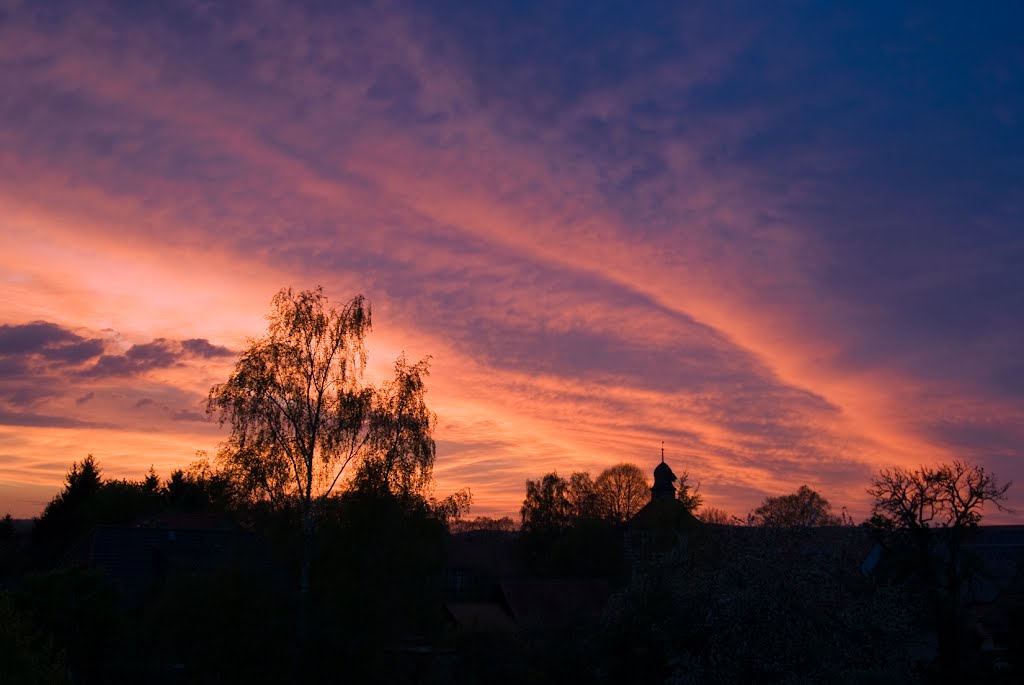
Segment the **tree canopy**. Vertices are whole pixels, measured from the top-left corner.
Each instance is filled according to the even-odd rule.
[[[526,495],[520,511],[523,529],[529,531],[557,530],[569,524],[575,513],[568,497],[568,482],[553,472],[543,475],[539,480],[526,480]]]
[[[882,470],[874,477],[867,491],[874,499],[871,523],[886,548],[891,551],[890,572],[896,576],[916,579],[927,591],[936,633],[940,668],[951,681],[962,682],[969,679],[963,656],[969,642],[970,629],[965,608],[966,595],[964,591],[977,567],[977,557],[964,546],[968,532],[980,523],[986,503],[1002,509],[1010,483],[1000,484],[993,475],[980,466],[957,460],[951,463],[908,469],[900,467]]]
[[[650,488],[642,470],[634,464],[622,463],[608,468],[601,472],[596,479],[591,479],[589,472],[574,472],[567,480],[554,472],[546,474],[537,480],[526,480],[526,495],[520,512],[524,529],[533,530],[563,528],[578,522],[601,520],[621,523],[627,521],[650,500]]]
[[[985,504],[990,503],[1001,510],[1011,483],[999,484],[994,475],[986,471],[983,467],[957,460],[952,463],[908,469],[897,467],[883,470],[873,478],[867,492],[874,498],[873,511],[876,523],[902,529],[923,529],[931,527],[958,528],[976,526],[981,519]]]
[[[370,411],[369,441],[366,452],[359,464],[355,482],[357,487],[378,493],[387,492],[402,495],[422,493],[430,482],[435,458],[435,444],[432,437],[436,424],[436,417],[428,408],[425,401],[425,380],[429,373],[427,358],[410,365],[403,354],[395,363],[393,379],[384,383],[375,393]]]
[[[250,342],[227,381],[210,389],[207,412],[217,415],[221,424],[230,424],[232,434],[221,450],[221,458],[244,476],[254,495],[269,498],[296,495],[305,512],[317,498],[327,496],[336,486],[348,464],[357,457],[370,439],[369,424],[373,390],[362,383],[366,360],[364,339],[371,327],[371,309],[360,294],[341,306],[331,305],[321,288],[296,293],[284,288],[273,297],[267,336]]]
[[[752,524],[771,527],[806,527],[836,525],[843,523],[842,517],[832,513],[832,507],[828,500],[815,490],[804,484],[794,494],[765,498],[760,506],[751,513]]]
[[[296,293],[286,287],[273,297],[266,336],[249,342],[227,381],[210,388],[207,411],[231,426],[231,434],[220,450],[220,459],[250,498],[298,505],[303,539],[299,588],[299,643],[303,643],[310,586],[314,532],[325,502],[342,480],[350,464],[357,464],[356,484],[376,493],[419,494],[430,480],[435,450],[432,434],[436,420],[424,403],[427,359],[411,365],[402,356],[395,364],[395,379],[376,390],[364,380],[367,353],[364,340],[371,328],[371,308],[360,294],[340,306],[330,303],[321,287]],[[444,501],[439,508],[442,513],[456,515],[465,508],[468,491]]]
[[[621,463],[604,470],[594,481],[594,486],[600,511],[605,518],[620,522],[626,522],[650,500],[650,486],[643,471],[635,464]]]
[[[720,525],[730,525],[734,523],[734,519],[724,510],[720,508],[707,506],[701,509],[697,517],[701,521],[705,523]]]
[[[689,472],[685,471],[677,478],[678,482],[676,494],[678,501],[682,503],[688,512],[692,514],[696,512],[703,504],[703,498],[700,492],[700,487],[699,483],[695,486],[691,487],[689,481],[690,477]]]

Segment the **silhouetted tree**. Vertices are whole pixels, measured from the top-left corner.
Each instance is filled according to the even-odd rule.
[[[820,493],[803,484],[796,493],[774,497],[766,497],[761,505],[751,513],[750,520],[753,525],[773,527],[806,527],[836,525],[843,523],[843,518],[832,513],[830,503]]]
[[[704,507],[697,515],[698,520],[707,523],[721,525],[729,525],[735,523],[734,518],[722,509],[714,507]]]
[[[969,579],[973,565],[965,558],[963,543],[968,532],[980,522],[985,504],[990,504],[1001,510],[1011,483],[1000,484],[993,475],[980,466],[957,460],[952,463],[908,469],[897,467],[880,471],[867,491],[874,499],[871,526],[881,533],[883,542],[931,592],[943,675],[956,681],[964,675],[962,657],[966,644],[966,617],[964,611],[963,587]]]
[[[102,483],[101,470],[92,454],[88,454],[81,462],[74,462],[66,476],[65,487],[56,499],[50,502],[47,507],[64,507],[71,510],[75,509],[94,495],[99,489]]]
[[[526,495],[520,511],[523,529],[532,532],[558,530],[570,524],[574,512],[568,497],[568,482],[553,472],[544,475],[540,480],[526,480]]]
[[[807,529],[769,529],[754,531],[739,526],[718,532],[702,553],[682,556],[666,555],[634,569],[628,584],[612,598],[601,621],[595,621],[594,634],[587,642],[592,654],[587,663],[597,683],[867,683],[916,683],[914,665],[905,644],[913,633],[913,616],[901,588],[874,583],[859,572],[864,548],[848,542],[856,538],[856,530],[837,538],[823,551],[814,543],[822,539]]]
[[[603,515],[598,496],[588,474],[584,472],[573,473],[567,480],[552,471],[537,480],[526,480],[527,492],[521,509],[522,525],[517,547],[524,565],[528,572],[547,577],[609,577],[620,574],[622,561],[621,551],[622,535],[614,523]]]
[[[314,535],[321,508],[338,485],[350,464],[368,460],[358,480],[379,491],[419,492],[429,480],[434,456],[433,428],[435,420],[423,402],[427,360],[410,365],[401,357],[396,364],[396,378],[377,392],[363,380],[366,358],[364,340],[371,327],[371,309],[360,294],[339,307],[331,304],[320,287],[296,293],[284,288],[273,297],[267,336],[250,342],[227,381],[210,389],[207,411],[231,426],[231,436],[219,452],[228,472],[241,476],[240,482],[251,496],[289,500],[297,503],[302,539],[299,588],[298,641],[303,642],[308,608]],[[459,497],[446,503],[460,509]]]
[[[526,480],[526,497],[520,510],[523,527],[527,529],[554,529],[563,528],[581,519],[592,518],[598,515],[596,496],[593,483],[588,472],[575,472],[567,479],[558,476],[557,471],[543,475],[539,480]]]
[[[687,511],[693,514],[700,508],[703,502],[703,498],[699,491],[700,487],[699,482],[695,487],[691,487],[689,483],[689,473],[685,471],[678,478],[678,482],[676,494],[678,501],[683,504]]]
[[[158,494],[160,487],[160,480],[152,464],[144,479],[143,486],[144,491],[148,494]]]
[[[425,498],[421,495],[398,495],[403,499],[424,500],[433,517],[447,528],[454,526],[469,510],[472,503],[472,494],[470,488],[463,488],[439,500],[433,497]]]
[[[290,288],[279,291],[273,298],[267,336],[253,341],[242,354],[227,382],[211,387],[207,411],[218,416],[221,424],[230,423],[232,434],[219,453],[228,464],[266,480],[265,492],[296,498],[300,512],[302,546],[299,587],[299,641],[304,639],[311,576],[312,548],[319,504],[332,492],[348,466],[360,453],[370,439],[369,424],[373,390],[362,383],[366,360],[364,339],[371,326],[371,311],[361,294],[340,307],[332,306],[321,288],[294,293]]]
[[[435,443],[432,436],[436,425],[436,417],[428,408],[425,401],[426,386],[425,379],[429,374],[428,360],[424,359],[415,364],[409,364],[403,354],[395,363],[394,378],[386,382],[375,394],[370,416],[369,440],[365,454],[359,464],[354,481],[355,487],[379,493],[388,493],[404,496],[424,493],[431,481],[435,454]]]
[[[23,561],[17,543],[15,525],[12,517],[9,512],[0,521],[0,585],[8,577],[14,575]]]
[[[174,509],[188,511],[211,511],[226,512],[232,509],[238,496],[238,485],[232,480],[231,474],[215,469],[206,458],[204,452],[199,452],[197,460],[189,465],[187,469],[173,469],[162,490],[162,494],[167,505]],[[148,490],[150,485],[144,484],[144,489]]]
[[[0,591],[0,682],[10,685],[56,685],[70,682],[65,672],[63,657],[54,649],[50,641],[36,632],[25,617],[15,609],[7,592]]]
[[[35,521],[32,532],[33,545],[38,560],[47,565],[57,560],[78,535],[87,530],[95,522],[86,510],[86,505],[99,491],[102,484],[101,472],[93,455],[89,454],[80,462],[73,462],[66,476],[64,488],[46,506],[41,516]]]
[[[15,597],[18,607],[42,633],[52,637],[55,647],[63,652],[76,682],[87,683],[100,683],[109,681],[110,651],[116,639],[118,596],[114,582],[105,574],[96,570],[76,568],[62,568],[26,576]]]
[[[451,532],[455,533],[459,533],[484,530],[491,531],[511,532],[517,529],[516,523],[512,518],[507,516],[498,518],[483,516],[477,516],[471,519],[456,521],[450,528]]]
[[[1011,483],[999,484],[994,475],[985,471],[983,467],[957,460],[952,463],[931,467],[923,466],[913,470],[897,467],[882,470],[873,480],[867,491],[874,499],[873,510],[877,523],[886,523],[889,527],[916,530],[931,528],[966,528],[976,526],[980,520],[986,502],[1001,510]]]
[[[168,667],[174,663],[173,682],[206,683],[254,683],[293,682],[296,678],[286,654],[280,650],[294,630],[294,604],[289,593],[279,591],[275,579],[258,566],[227,565],[223,567],[168,574],[158,591],[149,595],[141,607],[131,614],[139,614],[130,631],[122,635],[117,647],[134,657],[120,666],[125,673],[116,682],[168,682]]]
[[[32,537],[36,560],[46,567],[57,561],[77,539],[99,524],[128,524],[157,511],[162,507],[161,493],[145,481],[122,479],[103,479],[98,463],[91,454],[80,462],[73,463],[67,475],[64,489],[50,501],[33,526]]]
[[[598,505],[602,515],[612,521],[626,522],[650,500],[650,487],[642,470],[634,464],[622,463],[604,470],[594,482]]]
[[[133,523],[140,517],[154,513],[161,507],[161,499],[158,492],[147,491],[143,482],[126,479],[107,479],[89,501],[83,506],[81,517],[86,529],[98,524],[112,524]]]
[[[588,472],[573,472],[566,484],[566,494],[569,504],[571,516],[577,520],[592,520],[600,517],[600,504],[595,485]]]
[[[340,656],[344,659],[346,677],[353,682],[406,682],[385,676],[400,656],[392,648],[410,635],[431,635],[440,629],[443,582],[443,564],[446,533],[444,524],[429,501],[419,496],[402,496],[355,490],[348,490],[326,502],[317,539],[329,539],[333,544],[316,545],[315,577],[331,581],[314,584],[311,614],[315,623],[324,629],[311,632],[312,654],[321,654],[334,671]],[[350,621],[338,621],[339,616],[359,617]]]

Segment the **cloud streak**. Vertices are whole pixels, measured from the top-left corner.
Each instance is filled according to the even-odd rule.
[[[661,440],[704,485],[709,500],[740,514],[766,495],[807,482],[863,513],[867,478],[876,466],[963,456],[998,464],[1009,479],[1024,475],[1015,425],[1024,425],[1018,352],[1024,341],[1021,218],[1021,58],[1006,30],[1013,17],[961,15],[955,10],[766,11],[755,3],[692,11],[658,5],[522,3],[464,7],[434,2],[333,6],[266,3],[127,10],[115,3],[55,10],[19,3],[0,26],[0,215],[29,240],[0,238],[0,277],[10,295],[0,311],[0,398],[9,421],[37,422],[18,448],[26,459],[47,449],[55,430],[103,438],[58,452],[69,461],[90,450],[123,456],[140,424],[166,436],[181,454],[215,447],[216,431],[200,423],[202,398],[249,338],[262,335],[267,301],[279,287],[323,284],[336,299],[364,291],[374,303],[378,326],[370,349],[383,369],[400,350],[435,356],[430,398],[441,418],[438,488],[473,487],[481,514],[515,511],[526,479],[553,468],[596,470],[626,458],[652,467]],[[977,40],[960,41],[959,26],[971,26]],[[64,427],[34,417],[66,417]]]

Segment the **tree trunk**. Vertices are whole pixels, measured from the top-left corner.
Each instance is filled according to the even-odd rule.
[[[961,531],[954,529],[943,529],[947,556],[941,572],[945,577],[939,578],[935,588],[936,592],[937,633],[940,662],[943,682],[958,683],[963,681],[964,657],[967,646],[965,642],[967,638],[965,606],[963,597],[964,571],[962,567],[961,552],[959,537]]]
[[[296,636],[296,665],[300,672],[304,669],[306,658],[306,646],[308,630],[313,546],[313,534],[314,530],[312,514],[311,510],[307,507],[302,516],[302,542],[298,596]]]

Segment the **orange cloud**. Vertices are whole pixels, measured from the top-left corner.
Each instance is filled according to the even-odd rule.
[[[263,331],[268,298],[280,287],[323,284],[335,299],[365,291],[375,308],[371,374],[380,378],[398,353],[433,355],[430,400],[441,419],[436,474],[439,493],[469,485],[479,514],[516,512],[526,479],[548,471],[597,470],[626,459],[653,468],[662,439],[675,466],[701,481],[708,501],[742,515],[763,497],[809,483],[863,516],[867,478],[880,465],[947,459],[1024,423],[1019,403],[970,384],[921,374],[910,360],[873,352],[854,364],[852,349],[878,341],[852,330],[873,303],[841,299],[822,285],[818,265],[837,259],[814,217],[792,209],[817,198],[820,180],[769,174],[726,153],[795,107],[786,101],[740,111],[710,112],[684,104],[728,73],[753,33],[744,26],[680,64],[667,64],[566,100],[546,91],[530,101],[512,102],[459,47],[443,49],[422,38],[445,30],[414,10],[390,13],[370,9],[324,22],[282,4],[228,20],[197,15],[218,39],[190,41],[156,19],[112,30],[84,11],[54,26],[23,18],[0,30],[0,57],[28,70],[0,77],[13,102],[0,129],[0,280],[5,290],[0,325],[44,321],[106,339],[125,374],[66,375],[60,394],[36,405],[11,405],[0,433],[1,488],[57,486],[69,462],[93,451],[110,474],[139,476],[151,462],[161,469],[184,465],[197,448],[213,452],[222,433],[199,419],[207,388],[227,375],[230,360],[194,355],[181,364],[132,367],[128,354],[158,340],[198,340],[236,350]],[[508,77],[524,84],[542,78],[546,65],[528,65]],[[218,40],[249,45],[248,60],[237,63]],[[673,96],[668,111],[646,111],[643,104],[663,93]],[[1013,453],[1001,442],[990,449],[1014,469]],[[805,155],[799,164],[841,164]]]

